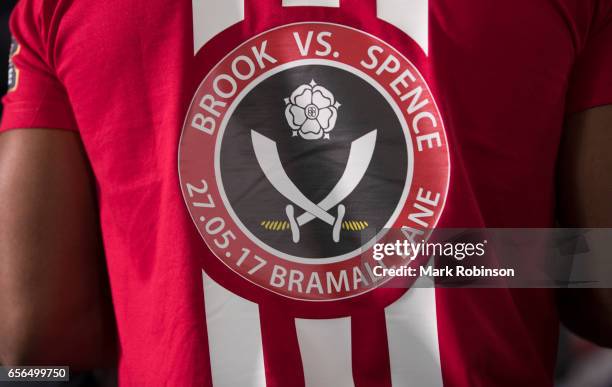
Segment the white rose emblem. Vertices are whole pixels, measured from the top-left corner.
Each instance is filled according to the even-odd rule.
[[[336,100],[332,93],[312,80],[310,84],[304,84],[300,86],[291,94],[290,98],[285,98],[286,107],[285,114],[289,125],[292,129],[294,136],[300,135],[303,139],[312,140],[324,138],[329,140],[329,134],[334,128],[336,122],[338,109],[341,105]]]

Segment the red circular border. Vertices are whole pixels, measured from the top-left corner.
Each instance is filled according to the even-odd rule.
[[[278,294],[294,299],[310,301],[333,301],[358,295],[378,287],[380,283],[361,286],[357,289],[339,290],[332,296],[316,293],[305,296],[302,292],[290,291],[287,287],[279,288],[269,285],[272,271],[279,266],[289,270],[300,270],[306,279],[314,272],[318,272],[323,283],[327,272],[338,274],[342,271],[356,266],[362,268],[367,260],[372,268],[377,264],[372,257],[371,250],[340,262],[305,264],[287,260],[270,254],[260,248],[247,236],[242,233],[223,204],[215,174],[215,149],[220,126],[227,110],[240,92],[259,76],[289,62],[307,59],[324,59],[346,64],[359,69],[380,83],[398,106],[411,130],[409,137],[413,143],[414,164],[412,181],[406,202],[393,227],[398,228],[405,226],[423,229],[420,225],[408,219],[418,195],[419,186],[440,195],[433,219],[427,228],[434,228],[443,210],[448,188],[450,171],[447,142],[442,118],[427,84],[414,65],[390,45],[373,36],[352,28],[334,24],[312,22],[287,25],[263,33],[245,42],[229,54],[211,70],[199,86],[187,114],[179,147],[179,172],[182,192],[191,217],[204,241],[217,258],[233,271],[248,281]],[[264,60],[265,67],[256,66],[254,75],[243,81],[233,77],[237,83],[237,90],[230,99],[222,99],[213,92],[214,79],[221,74],[232,74],[231,66],[234,59],[242,54],[254,60],[253,47],[260,48],[264,43],[268,54],[277,60],[274,64]],[[421,100],[430,99],[428,106],[411,114],[406,110],[407,106],[393,90],[390,85],[407,68],[415,77],[414,85],[423,88]],[[421,132],[435,131],[440,133],[441,147],[418,152],[412,123],[416,115],[427,111],[437,120],[438,128],[421,126]],[[312,30],[312,41],[315,45],[318,32],[331,32],[333,48],[342,48],[337,58],[331,53],[325,57],[318,56],[313,48],[306,56],[301,54],[294,37],[295,32],[304,38]],[[368,49],[375,45],[381,48],[380,59],[392,54],[401,64],[401,69],[393,74],[386,72],[379,74],[360,65],[361,60],[368,60]],[[199,113],[215,119],[216,127],[212,134],[207,134],[191,126],[194,116]],[[224,107],[218,109],[221,114],[217,118],[198,106],[202,98],[208,94],[214,95],[216,100],[226,103]],[[223,219],[224,228],[213,236],[206,234],[205,224],[215,218]],[[406,264],[401,257],[385,257],[384,264],[390,267]],[[219,248],[217,244],[224,245],[226,240],[221,235],[230,231],[235,237],[226,248]],[[239,259],[245,257],[238,266]]]

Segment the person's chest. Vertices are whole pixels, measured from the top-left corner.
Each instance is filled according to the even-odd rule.
[[[507,179],[493,193],[486,179],[476,179],[474,190],[495,194],[506,193],[524,177],[521,168],[510,169],[511,165],[540,165],[532,175],[551,179],[564,114],[567,85],[574,60],[585,40],[594,7],[591,1],[562,0],[474,1],[418,0],[403,2],[390,0],[294,1],[237,1],[225,2],[200,0],[195,2],[154,1],[107,2],[94,6],[78,2],[68,8],[57,31],[55,56],[58,74],[66,87],[86,146],[98,178],[117,188],[135,176],[176,176],[176,162],[180,136],[189,120],[188,112],[200,83],[238,47],[252,38],[289,25],[300,25],[299,31],[287,27],[285,36],[260,40],[258,47],[246,47],[247,59],[227,64],[227,73],[235,83],[254,86],[255,77],[273,65],[300,60],[324,61],[368,74],[392,93],[402,88],[402,67],[397,68],[386,53],[368,50],[368,45],[351,45],[350,38],[337,38],[336,26],[356,30],[356,38],[370,35],[386,44],[414,67],[437,108],[437,123],[448,142],[447,152],[469,171],[481,176],[490,176],[504,170]],[[279,109],[284,110],[283,93],[291,92],[306,81],[289,79],[279,82],[288,89],[278,93]],[[397,104],[399,110],[418,105],[409,87],[397,94],[408,105]],[[220,82],[217,86],[231,89],[233,84]],[[359,115],[341,112],[340,119]],[[281,113],[277,118],[281,126],[285,119]],[[220,102],[228,106],[233,102],[228,99]],[[367,107],[368,100],[356,102]],[[318,28],[326,22],[331,28]],[[307,28],[314,21],[319,27]]]

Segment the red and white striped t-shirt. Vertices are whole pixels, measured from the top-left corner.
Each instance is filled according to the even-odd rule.
[[[554,167],[565,114],[612,102],[612,21],[612,0],[471,0],[136,0],[112,1],[21,0],[10,23],[17,45],[11,56],[11,84],[1,128],[53,128],[79,131],[98,184],[101,222],[121,345],[120,378],[121,386],[485,386],[552,386],[558,323],[551,290],[401,288],[389,286],[374,274],[377,263],[369,253],[388,228],[401,229],[415,239],[433,227],[547,227],[553,225]]]

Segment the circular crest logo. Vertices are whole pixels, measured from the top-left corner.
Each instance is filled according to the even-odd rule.
[[[265,32],[244,43],[229,54],[204,78],[195,95],[186,117],[179,149],[179,171],[182,190],[190,214],[206,244],[219,260],[245,280],[278,294],[298,300],[327,301],[353,297],[379,287],[385,280],[374,273],[374,267],[407,264],[402,257],[387,257],[377,261],[371,251],[391,229],[401,230],[408,238],[423,238],[436,224],[444,208],[450,173],[447,143],[442,119],[430,90],[415,66],[387,43],[361,31],[335,24],[313,22],[288,25]]]

